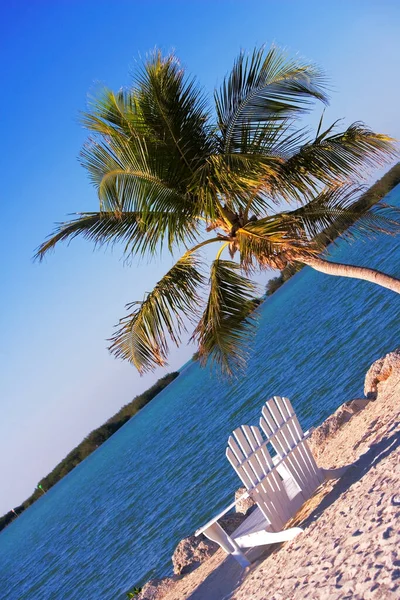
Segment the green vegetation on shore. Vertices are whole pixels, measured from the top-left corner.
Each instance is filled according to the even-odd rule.
[[[352,209],[355,213],[354,222],[387,195],[394,187],[400,183],[400,162],[394,166],[380,179],[375,183],[353,204]],[[289,279],[295,274],[302,269],[304,265],[297,264],[295,265],[287,265],[280,273],[280,275],[269,280],[266,287],[266,295],[268,296],[274,293],[278,289]],[[328,228],[318,236],[320,240],[326,247],[338,237],[338,231],[342,234],[345,228],[340,229],[340,226],[336,225]],[[347,225],[347,228],[351,225]]]
[[[37,488],[31,496],[20,505],[10,511],[0,518],[0,531],[3,529],[14,519],[37,500],[44,492],[51,488],[112,435],[127,422],[130,418],[136,414],[179,375],[179,372],[172,372],[157,381],[154,385],[125,405],[112,417],[99,427],[88,434],[80,444],[75,448],[46,476],[38,483],[39,489]]]

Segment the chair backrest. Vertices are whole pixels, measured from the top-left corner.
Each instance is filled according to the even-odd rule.
[[[229,438],[226,453],[227,458],[237,473],[252,497],[270,524],[272,531],[280,531],[292,515],[291,504],[284,481],[274,464],[270,453],[267,447],[267,441],[263,440],[260,430],[256,427],[251,427],[244,425],[234,431]]]
[[[311,496],[323,479],[323,473],[317,466],[306,441],[298,420],[288,399],[275,397],[267,401],[262,410],[260,425],[267,439],[264,439],[258,427],[244,425],[236,429],[229,438],[226,456],[248,491],[268,521],[273,531],[280,531],[289,519],[293,516],[304,501]],[[277,455],[272,457],[268,447],[269,443],[274,449]]]
[[[304,499],[308,499],[324,479],[323,471],[317,466],[297,417],[288,398],[276,396],[267,401],[262,410],[262,416],[260,420],[260,426],[268,440],[280,458],[281,463],[288,471],[302,491]]]

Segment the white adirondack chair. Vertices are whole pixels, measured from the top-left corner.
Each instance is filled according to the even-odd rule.
[[[251,496],[258,506],[230,537],[218,523],[219,519],[235,505],[235,502],[197,531],[195,535],[201,534],[218,543],[227,552],[231,554],[244,566],[251,564],[240,549],[291,540],[303,530],[299,526],[284,530],[284,526],[296,513],[305,501],[311,497],[319,485],[326,479],[340,477],[346,469],[325,470],[318,467],[307,443],[308,432],[304,434],[288,398],[274,397],[267,401],[262,410],[260,426],[265,435],[264,440],[258,427],[241,426],[229,437],[226,456],[247,489],[245,496]],[[271,446],[276,454],[272,456],[270,450]]]

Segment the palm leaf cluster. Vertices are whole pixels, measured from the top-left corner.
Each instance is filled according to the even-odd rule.
[[[300,261],[321,251],[317,235],[337,222],[342,227],[354,219],[353,205],[360,189],[353,183],[368,168],[386,160],[394,155],[393,139],[375,132],[358,122],[339,132],[337,123],[323,130],[322,118],[316,134],[301,126],[299,119],[318,102],[328,104],[324,74],[315,66],[299,59],[288,58],[280,49],[257,49],[250,55],[241,53],[230,72],[214,95],[214,109],[195,79],[189,77],[175,56],[154,52],[138,71],[130,88],[116,92],[107,89],[94,99],[81,121],[91,134],[81,153],[81,161],[98,193],[99,209],[96,213],[79,213],[76,218],[60,225],[50,238],[39,247],[37,255],[40,259],[59,242],[81,235],[96,245],[119,243],[128,259],[138,255],[159,256],[164,249],[172,253],[183,247],[184,255],[143,300],[128,305],[128,313],[121,321],[112,339],[111,351],[117,356],[130,361],[142,372],[166,364],[170,342],[178,345],[190,325],[194,327],[192,338],[198,342],[201,361],[212,359],[228,372],[243,362],[243,349],[252,325],[251,309],[255,288],[249,277],[256,269],[281,268],[289,262]],[[200,249],[210,242],[218,245],[217,258],[212,262],[210,277],[205,277],[201,263]],[[366,230],[395,227],[395,222],[376,212],[363,222]],[[231,261],[220,258],[222,250],[229,252]]]
[[[192,254],[185,254],[167,273],[143,302],[135,302],[127,306],[128,310],[135,309],[128,316],[121,320],[120,325],[112,340],[111,350],[118,356],[132,361],[139,371],[144,372],[153,364],[164,365],[167,357],[168,347],[164,331],[168,333],[172,341],[178,345],[181,340],[182,331],[187,331],[186,322],[196,315],[196,308],[200,302],[198,290],[204,279],[196,264],[196,260]]]
[[[232,261],[217,259],[211,264],[210,283],[210,294],[203,314],[192,336],[199,343],[199,357],[201,362],[205,362],[210,358],[216,362],[222,369],[230,372],[233,366],[240,367],[244,365],[245,354],[244,350],[248,343],[248,335],[253,323],[252,313],[254,309],[253,299],[256,287],[249,279],[240,274],[240,268],[238,264]]]

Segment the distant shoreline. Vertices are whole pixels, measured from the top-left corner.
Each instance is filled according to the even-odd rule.
[[[160,379],[152,386],[123,407],[102,425],[94,430],[85,437],[80,444],[76,447],[59,463],[55,467],[51,472],[39,481],[38,485],[33,494],[20,505],[15,507],[0,518],[0,532],[30,506],[40,497],[72,470],[123,426],[127,421],[137,413],[173,381],[179,376],[180,372],[173,372]]]

